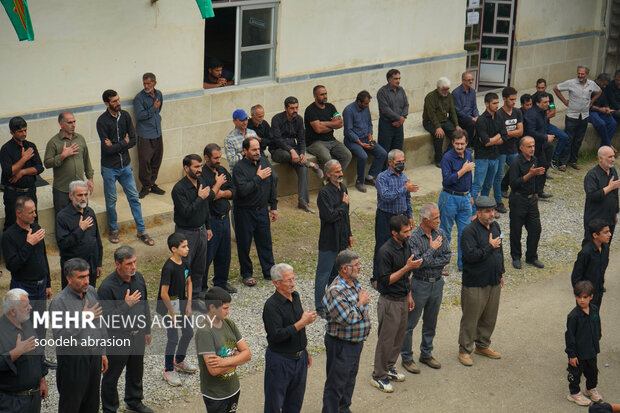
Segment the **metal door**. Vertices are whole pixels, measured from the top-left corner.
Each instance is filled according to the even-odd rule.
[[[480,54],[480,77],[479,84],[483,86],[500,87],[509,85],[511,52],[513,41],[513,31],[514,27],[513,22],[515,4],[515,0],[486,0],[484,3],[484,14],[482,22],[482,36]]]
[[[480,0],[467,0],[465,35],[464,38],[464,48],[467,52],[466,71],[472,73],[474,80],[473,88],[477,90],[479,78],[480,62],[480,53],[482,32],[481,28],[482,26],[483,10]]]

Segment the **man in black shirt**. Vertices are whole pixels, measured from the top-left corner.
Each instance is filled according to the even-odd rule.
[[[504,270],[501,230],[498,223],[494,222],[495,202],[487,196],[481,196],[475,201],[477,206],[476,219],[466,226],[461,237],[461,246],[463,253],[463,267],[461,300],[462,314],[459,333],[459,350],[458,359],[464,366],[472,366],[473,362],[470,355],[474,349],[475,342],[475,353],[494,359],[501,359],[501,354],[490,348],[490,339],[496,323]]]
[[[102,263],[103,253],[103,248],[95,212],[88,205],[88,183],[79,180],[69,183],[69,196],[71,203],[61,210],[56,217],[56,240],[59,248],[61,269],[65,267],[65,262],[72,258],[83,258],[89,265],[89,282],[95,289],[97,280],[103,275]],[[62,289],[67,286],[67,277],[62,277]]]
[[[522,255],[521,242],[522,228],[524,224],[528,234],[527,241],[526,262],[538,268],[544,268],[543,264],[538,258],[537,249],[541,231],[540,213],[538,207],[538,198],[543,188],[543,178],[546,168],[539,166],[537,159],[534,155],[535,149],[535,142],[532,137],[526,136],[520,140],[520,154],[512,162],[508,173],[511,190],[509,201],[510,213],[510,241],[512,264],[514,268],[521,269],[521,259]]]
[[[525,113],[524,120],[524,136],[531,136],[535,141],[535,152],[534,154],[538,161],[540,166],[545,168],[545,172],[550,167],[553,150],[552,143],[556,136],[547,133],[547,129],[548,121],[546,113],[549,107],[549,96],[546,92],[542,92],[533,99],[534,104],[532,108]],[[541,177],[542,190],[538,197],[542,199],[547,199],[553,196],[543,192],[547,177],[546,174]]]
[[[102,413],[116,413],[119,406],[117,383],[121,373],[125,368],[125,395],[126,411],[142,413],[153,413],[153,410],[143,404],[143,363],[145,347],[151,344],[151,322],[146,285],[142,274],[136,271],[136,257],[135,250],[129,246],[121,246],[115,250],[114,255],[116,270],[103,280],[97,292],[103,311],[103,316],[109,319],[122,317],[127,323],[117,323],[112,327],[108,328],[108,337],[114,336],[118,339],[129,340],[129,345],[108,348],[107,352],[108,362],[108,369],[103,375],[101,383]],[[133,321],[133,326],[128,322]]]
[[[147,234],[142,215],[141,207],[128,151],[132,147],[136,145],[136,132],[129,113],[121,109],[120,97],[115,90],[105,90],[102,97],[107,109],[98,119],[96,125],[101,144],[101,171],[104,187],[104,193],[109,229],[109,241],[115,244],[119,242],[116,206],[117,194],[116,181],[121,185],[126,196],[137,228],[137,237],[147,245],[151,246],[155,243]]]
[[[0,318],[0,371],[0,412],[39,413],[41,408],[41,399],[47,397],[48,391],[45,377],[48,371],[44,361],[44,346],[35,346],[35,333],[32,326],[28,293],[22,289],[16,288],[8,291],[4,297],[2,305],[4,314]]]
[[[263,310],[263,319],[267,336],[268,345],[266,350],[265,361],[264,391],[265,395],[265,412],[301,412],[305,391],[307,371],[311,364],[311,355],[306,351],[307,341],[305,327],[315,321],[317,316],[317,312],[304,311],[299,294],[295,290],[295,277],[293,269],[290,265],[283,263],[272,266],[271,271],[272,280],[277,291],[265,302]]]
[[[246,286],[253,286],[257,283],[253,276],[252,262],[249,256],[252,240],[254,238],[263,276],[267,280],[271,279],[270,272],[271,268],[274,264],[271,235],[270,221],[275,222],[278,215],[276,181],[272,175],[271,165],[265,157],[261,157],[258,139],[251,137],[243,140],[243,152],[244,158],[238,162],[233,169],[233,181],[235,192],[233,215],[234,213],[236,241],[242,279]]]
[[[270,151],[273,143],[270,126],[268,122],[264,120],[265,113],[262,105],[258,104],[251,107],[250,112],[250,119],[247,128],[255,131],[259,139],[261,155],[266,157],[265,151],[269,149]]]
[[[510,165],[512,160],[518,156],[518,144],[519,140],[523,135],[523,117],[521,111],[515,107],[517,96],[517,91],[511,87],[507,87],[502,90],[502,97],[505,104],[497,111],[496,116],[500,117],[504,123],[507,133],[507,141],[498,147],[499,156],[498,159],[498,169],[495,178],[493,187],[494,197],[497,204],[496,210],[501,213],[506,213],[507,211],[502,201],[502,197],[508,197],[507,193],[509,185],[508,177],[505,173],[505,167]]]
[[[586,175],[584,179],[584,188],[586,195],[586,199],[584,211],[584,228],[587,230],[589,222],[595,218],[601,218],[607,222],[612,236],[617,222],[617,215],[619,211],[619,207],[618,188],[620,188],[620,181],[614,165],[615,158],[613,149],[608,146],[601,146],[598,151],[598,165],[591,169]],[[586,238],[590,235],[586,232]]]
[[[220,146],[214,143],[210,143],[204,147],[204,158],[205,162],[200,179],[204,184],[212,189],[208,197],[210,215],[207,233],[211,233],[207,246],[207,260],[205,274],[202,286],[202,292],[206,292],[209,267],[213,262],[213,285],[224,289],[229,293],[237,293],[236,289],[228,284],[231,255],[231,234],[229,212],[231,207],[230,201],[234,196],[234,189],[231,176],[227,170],[221,165],[222,153]]]
[[[2,238],[2,250],[7,269],[11,272],[10,288],[20,288],[26,291],[32,301],[33,310],[43,314],[46,308],[46,299],[51,298],[52,294],[50,275],[44,238],[46,232],[35,222],[36,214],[34,202],[29,197],[19,196],[15,203],[16,222],[5,231]],[[37,335],[40,339],[45,337],[45,327],[40,325],[37,329]]]
[[[174,205],[174,213],[175,231],[184,235],[188,241],[189,251],[188,259],[192,284],[192,301],[198,297],[201,291],[206,268],[208,238],[205,223],[209,223],[209,209],[208,198],[211,188],[203,184],[200,178],[202,171],[202,158],[196,154],[185,155],[183,162],[183,166],[186,176],[176,183],[172,190],[172,198]]]
[[[587,230],[588,234],[584,240],[581,251],[578,253],[577,260],[575,261],[571,277],[572,286],[574,287],[577,282],[586,280],[591,282],[594,287],[594,296],[592,302],[600,309],[602,298],[604,291],[604,279],[609,260],[611,234],[609,226],[605,220],[596,218],[590,221]]]
[[[315,101],[306,108],[304,115],[306,134],[307,151],[317,157],[320,165],[324,165],[329,159],[337,159],[345,171],[352,158],[352,154],[345,145],[334,137],[334,130],[339,129],[343,127],[343,120],[341,115],[333,105],[327,102],[327,93],[326,88],[322,85],[318,85],[313,88],[313,94]]]
[[[316,163],[309,162],[305,154],[306,148],[305,134],[303,124],[303,120],[298,114],[298,110],[299,104],[297,98],[290,96],[284,100],[284,111],[275,115],[272,119],[272,132],[275,146],[271,149],[274,162],[291,164],[298,176],[298,208],[314,214],[314,210],[309,205],[308,180],[308,172],[307,168],[311,168],[321,179],[324,175]]]
[[[44,169],[37,149],[35,144],[26,140],[27,134],[27,123],[22,117],[13,117],[9,122],[9,127],[12,138],[0,148],[0,165],[2,169],[2,173],[0,183],[3,185],[5,214],[4,231],[15,222],[15,202],[19,196],[27,196],[34,202],[36,213],[37,199],[35,183],[38,176]]]
[[[329,160],[325,165],[325,172],[329,182],[320,189],[317,198],[317,203],[321,225],[318,246],[318,259],[315,277],[315,308],[320,315],[323,310],[322,303],[326,288],[336,278],[337,270],[334,265],[339,252],[353,247],[353,237],[351,232],[349,216],[349,197],[347,189],[343,182],[343,172],[340,163],[336,160]]]
[[[409,276],[411,271],[420,267],[423,260],[417,259],[411,254],[408,242],[411,232],[411,225],[409,219],[401,214],[390,218],[389,224],[392,237],[381,246],[377,255],[378,266],[377,287],[380,294],[378,305],[378,336],[374,362],[374,369],[370,384],[384,392],[394,392],[389,381],[396,381],[401,382],[405,380],[405,375],[395,370],[394,365],[398,357],[405,333],[408,316],[408,312],[413,310],[414,304],[411,293]]]

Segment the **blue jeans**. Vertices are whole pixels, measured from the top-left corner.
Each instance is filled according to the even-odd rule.
[[[178,328],[167,328],[167,342],[165,350],[165,371],[174,371],[174,366],[173,359],[178,363],[183,362],[186,356],[187,349],[194,333],[189,320],[186,322],[181,322],[180,328],[182,333],[180,341],[178,337]],[[176,358],[175,355],[175,349],[176,351]]]
[[[578,159],[579,151],[587,129],[588,119],[575,119],[567,117],[565,119],[565,131],[569,138],[565,147],[560,156],[559,161],[560,165],[566,165],[567,162],[576,163]]]
[[[464,196],[452,195],[442,190],[439,199],[438,204],[441,222],[440,227],[446,235],[449,245],[451,241],[452,228],[456,220],[458,238],[457,239],[458,252],[457,265],[460,270],[463,266],[462,259],[462,253],[460,243],[461,235],[464,229],[471,221],[472,212],[471,195]]]
[[[411,289],[412,295],[415,305],[414,309],[408,313],[407,327],[401,349],[401,359],[403,362],[413,360],[412,345],[412,334],[421,316],[423,317],[422,336],[422,341],[420,345],[420,358],[430,358],[432,355],[433,345],[438,315],[440,309],[443,293],[444,280],[442,276],[437,282],[429,282],[411,277]]]
[[[317,266],[315,277],[315,309],[318,309],[322,308],[322,301],[325,294],[325,289],[333,280],[337,274],[337,272],[334,265],[339,251],[319,250]]]
[[[368,151],[358,144],[345,139],[344,142],[345,146],[351,151],[352,155],[356,157],[357,161],[357,181],[363,183],[365,178],[365,170],[369,152],[374,158],[368,173],[371,177],[376,178],[378,174],[382,171],[383,166],[387,158],[387,153],[383,147],[378,144]],[[368,143],[367,138],[362,140],[363,143]]]
[[[590,115],[588,119],[592,124],[598,133],[601,137],[601,142],[600,146],[611,146],[611,141],[616,131],[617,123],[613,116],[598,112],[592,111],[588,114]]]
[[[472,195],[474,202],[479,195],[488,196],[493,185],[494,180],[498,165],[498,159],[475,159],[475,166],[474,177],[472,187]],[[476,212],[475,204],[472,207],[472,217]],[[501,190],[500,192],[500,198],[501,196]]]
[[[137,229],[138,235],[146,232],[142,214],[141,207],[133,173],[132,167],[128,165],[119,169],[101,167],[101,171],[104,187],[104,193],[109,229],[112,231],[118,231],[117,214],[115,209],[117,198],[116,182],[119,182],[127,198]]]
[[[495,200],[497,204],[502,203],[501,188],[501,184],[505,174],[505,166],[508,165],[509,166],[513,159],[517,157],[518,153],[512,154],[501,154],[497,159],[498,162],[497,169],[493,183],[493,191]]]
[[[554,135],[556,140],[557,144],[551,160],[558,161],[559,157],[562,152],[568,141],[568,135],[563,131],[550,123],[548,123],[546,129],[546,133],[549,134]]]

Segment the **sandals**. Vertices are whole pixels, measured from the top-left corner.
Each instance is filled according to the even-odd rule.
[[[146,233],[142,233],[144,234],[137,234],[137,238],[143,242],[145,244],[149,246],[153,246],[154,244],[154,240]]]
[[[118,230],[114,231],[110,230],[108,235],[108,239],[111,243],[115,244],[119,243],[119,232]]]
[[[251,287],[255,286],[257,282],[256,281],[253,277],[249,277],[247,278],[243,278],[243,280],[242,280],[245,286]]]

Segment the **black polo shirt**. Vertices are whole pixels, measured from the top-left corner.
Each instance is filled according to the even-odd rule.
[[[272,167],[270,163],[266,158],[261,156],[259,160],[255,163],[244,157],[240,161],[236,163],[233,169],[233,184],[235,189],[234,198],[234,206],[241,208],[258,209],[269,206],[271,210],[277,210],[277,182],[273,174],[265,179],[261,179],[256,173],[259,165],[263,169]]]
[[[271,134],[271,129],[269,124],[267,121],[263,120],[258,126],[253,123],[252,119],[248,119],[248,129],[254,130],[260,139],[260,148],[261,154],[264,154],[264,151],[270,148],[273,142]]]
[[[226,177],[226,182],[220,187],[220,191],[230,190],[233,194],[233,198],[228,199],[226,198],[219,198],[215,201],[215,194],[212,190],[207,198],[209,201],[209,211],[211,217],[222,217],[228,215],[231,207],[230,200],[234,198],[234,188],[231,175],[224,167],[220,166],[216,168],[216,169],[219,174],[224,174]],[[205,165],[203,168],[201,176],[200,175],[199,180],[204,185],[210,186],[212,188],[215,184],[215,173],[210,168]]]
[[[297,331],[294,324],[301,319],[304,312],[299,295],[295,290],[292,294],[292,302],[277,291],[264,303],[263,314],[263,319],[267,335],[268,347],[273,351],[279,353],[296,353],[305,349],[307,345],[307,340],[305,328]]]
[[[614,180],[618,180],[618,173],[614,167],[610,168],[609,175],[598,165],[588,171],[584,179],[584,187],[586,198],[584,213],[584,226],[587,228],[588,223],[595,218],[599,218],[604,220],[611,226],[615,225],[615,219],[619,209],[618,188],[605,195],[603,188],[609,184],[612,175]]]
[[[317,206],[319,211],[320,223],[320,230],[318,247],[320,251],[341,251],[347,249],[349,244],[349,239],[352,235],[350,226],[349,211],[349,205],[342,201],[343,194],[348,193],[346,186],[340,182],[340,189],[329,182],[319,190],[317,201]]]
[[[103,248],[99,231],[95,212],[88,205],[81,214],[71,203],[62,210],[56,215],[56,239],[62,260],[65,261],[69,259],[78,257],[86,260],[91,266],[91,272],[95,272],[95,269],[102,266]],[[79,226],[80,216],[84,220],[90,217],[93,219],[94,225],[83,231]]]
[[[38,174],[42,173],[44,168],[35,144],[26,140],[23,141],[23,147],[12,138],[0,148],[0,165],[2,169],[1,180],[1,184],[11,186],[18,188],[31,188],[35,186],[36,178]],[[34,167],[37,171],[37,175],[26,175],[14,183],[9,182],[9,179],[13,177],[12,169],[12,165],[19,161],[22,156],[22,148],[25,150],[32,148],[34,152],[33,157],[26,161],[22,169]]]
[[[36,282],[42,280],[46,280],[47,289],[51,287],[49,267],[44,239],[33,246],[26,241],[27,231],[14,222],[4,233],[2,237],[2,251],[5,258],[6,267],[11,273],[11,278],[17,281]],[[33,233],[37,231],[41,228],[37,223],[32,223],[30,227]]]
[[[150,311],[147,300],[148,299],[146,285],[143,276],[138,271],[130,278],[129,282],[124,281],[116,271],[114,271],[102,281],[97,292],[98,297],[103,310],[103,317],[123,317],[127,320],[141,320],[145,323],[136,324],[112,325],[108,328],[109,336],[113,335],[113,331],[132,331],[141,330],[150,335],[151,321]],[[128,290],[131,296],[137,289],[141,294],[140,302],[130,308],[124,300]]]
[[[479,116],[476,123],[477,143],[475,146],[475,155],[476,159],[495,159],[499,156],[498,145],[485,146],[494,135],[500,134],[504,143],[507,139],[507,134],[503,119],[499,116],[495,115],[493,118],[487,110],[481,115]]]
[[[500,227],[497,222],[493,222],[488,230],[477,218],[474,221],[467,225],[463,231],[460,242],[463,259],[462,285],[465,287],[482,287],[498,285],[505,271],[503,257],[503,245],[498,248],[493,248],[489,242],[489,234],[493,234],[493,238],[497,238],[501,233]]]
[[[39,387],[41,378],[47,375],[48,370],[44,363],[44,346],[38,346],[32,351],[19,357],[15,361],[11,361],[10,351],[14,349],[17,341],[17,334],[20,334],[22,342],[23,341],[35,335],[31,319],[21,324],[21,329],[17,328],[14,324],[9,321],[5,314],[0,317],[0,349],[0,391],[9,392],[19,392],[33,389]]]
[[[389,283],[390,275],[404,267],[408,258],[411,256],[410,248],[407,241],[402,246],[391,236],[380,248],[377,254],[377,266],[378,270],[377,283],[377,288],[379,293],[393,297],[398,298],[406,297],[409,293],[410,289],[410,271],[404,275],[398,280],[390,285]]]
[[[185,176],[174,185],[171,194],[174,206],[174,221],[176,225],[182,228],[198,228],[204,225],[209,218],[209,204],[208,197],[204,199],[198,196],[198,188]],[[198,179],[197,186],[203,183]]]
[[[528,181],[524,181],[523,177],[528,173],[532,165],[538,168],[538,163],[536,158],[534,155],[529,161],[520,153],[512,162],[508,172],[509,182],[511,189],[511,194],[525,196],[542,193],[543,189],[543,180],[540,175],[532,177]]]

